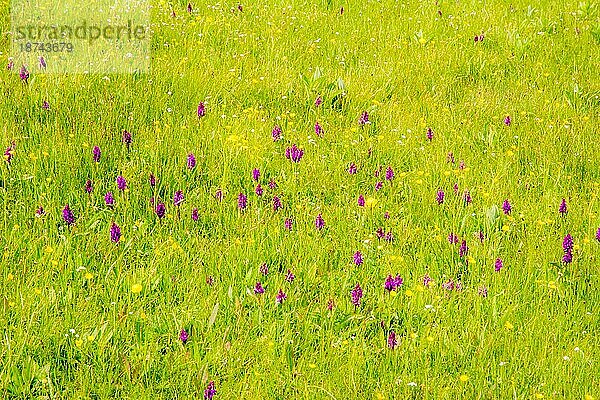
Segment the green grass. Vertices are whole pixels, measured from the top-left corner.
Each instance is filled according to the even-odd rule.
[[[28,85],[6,69],[10,36],[7,0],[1,0],[0,151],[16,141],[13,159],[0,165],[0,395],[7,398],[201,398],[209,381],[215,381],[218,399],[316,399],[599,398],[600,242],[594,237],[600,225],[600,144],[598,140],[600,109],[600,6],[596,2],[454,1],[407,1],[247,2],[236,12],[237,3],[197,4],[189,15],[185,3],[153,2],[152,73],[140,75],[43,75],[34,68]],[[446,239],[453,231],[470,246],[468,266]],[[575,240],[573,263],[562,264],[562,239],[569,232]],[[396,296],[388,295],[382,284],[389,273],[405,279]],[[148,200],[154,194],[167,204],[167,217],[159,222]],[[298,165],[283,157],[292,142],[305,150]],[[365,292],[360,308],[351,305],[350,291],[359,282]],[[124,232],[118,245],[110,241],[109,228],[114,220]],[[255,196],[252,168],[260,168],[263,198]],[[373,177],[378,167],[395,169],[394,181]],[[61,211],[68,202],[77,222],[67,228]],[[379,241],[374,234],[380,226],[394,234],[394,242]],[[175,190],[183,190],[185,200],[178,215],[172,202]],[[462,281],[463,291],[448,291],[440,285],[450,279]],[[120,141],[125,128],[134,135],[130,152]],[[386,347],[390,328],[399,336],[396,350]],[[111,210],[104,205],[104,194],[111,190],[117,205]],[[280,124],[285,139],[273,143],[271,129]],[[120,194],[114,181],[120,173],[130,188]],[[240,191],[249,197],[244,213],[236,208]],[[363,209],[356,204],[359,194],[377,201]],[[368,110],[372,124],[360,128],[357,118]],[[207,116],[198,119],[195,110],[200,101],[206,102]],[[353,254],[360,249],[365,260],[361,268],[353,265]],[[503,215],[500,205],[508,198],[513,206],[511,216]],[[189,151],[198,158],[195,170],[185,168]],[[272,211],[272,195],[280,195],[284,209]],[[103,149],[100,164],[91,160],[95,144]],[[566,218],[557,213],[563,197],[569,206]],[[316,231],[314,221],[320,212],[327,226]],[[278,306],[274,297],[281,287],[288,297]],[[260,297],[252,292],[257,280],[267,289]],[[314,136],[315,120],[324,127],[324,138]],[[443,206],[435,202],[439,187],[447,194]],[[191,334],[185,346],[178,338],[183,327]],[[461,191],[469,190],[474,202],[465,206]],[[152,172],[159,182],[153,193],[147,180]],[[435,280],[429,289],[421,283],[426,272]],[[91,196],[83,190],[88,178],[95,184]],[[496,257],[505,261],[502,271],[493,271]],[[291,233],[283,228],[287,217],[295,221]],[[346,173],[352,161],[359,167],[356,176]],[[297,276],[292,283],[284,281],[288,268]],[[190,219],[191,208],[199,207],[199,221]],[[265,279],[258,270],[263,262],[270,267]],[[213,196],[220,187],[225,195],[221,204]],[[43,218],[34,216],[39,205],[47,211]],[[483,32],[486,39],[475,44],[472,37]],[[435,132],[431,143],[426,138],[427,126]],[[266,186],[271,177],[278,185],[274,191]],[[142,284],[142,293],[132,293],[133,284]],[[487,298],[477,293],[482,285],[488,288]],[[373,189],[378,180],[385,182],[380,192]],[[451,151],[457,163],[445,161]],[[323,106],[313,106],[320,94]]]

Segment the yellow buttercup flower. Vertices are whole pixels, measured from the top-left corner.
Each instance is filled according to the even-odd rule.
[[[365,202],[365,206],[370,208],[376,205],[378,201],[374,198],[372,197],[368,197]]]
[[[142,285],[138,283],[134,284],[133,284],[131,288],[132,293],[137,294],[141,292],[142,290]]]
[[[459,380],[462,382],[466,382],[470,379],[469,378],[467,375],[463,374],[459,376]]]

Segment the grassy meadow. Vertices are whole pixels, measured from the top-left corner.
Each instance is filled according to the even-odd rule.
[[[20,77],[21,64],[10,68],[9,1],[0,0],[0,152],[0,397],[31,399],[544,399],[600,399],[600,4],[594,1],[356,0],[193,3],[156,0],[152,4],[151,72],[123,75],[45,74],[37,64],[28,66],[29,78]]]

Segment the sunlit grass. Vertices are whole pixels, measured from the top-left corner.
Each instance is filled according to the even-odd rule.
[[[0,150],[10,149],[0,165],[0,300],[0,393],[6,398],[202,398],[212,380],[219,399],[364,398],[388,399],[523,398],[599,398],[598,333],[600,146],[598,139],[600,11],[594,2],[450,2],[387,1],[243,3],[193,4],[156,2],[153,7],[152,73],[137,75],[44,75],[33,65],[27,85],[3,65],[8,62],[8,4],[2,4]],[[572,263],[564,263],[563,237],[573,236]],[[383,286],[388,275],[402,277],[403,283],[390,292]],[[305,152],[297,163],[284,156],[293,144]],[[76,222],[67,226],[62,212],[68,203]],[[351,293],[359,283],[363,295],[355,306]],[[111,237],[113,222],[121,229],[117,244]],[[174,194],[181,189],[185,201],[175,207]],[[156,204],[165,203],[165,217],[157,217]],[[274,142],[271,131],[281,126],[282,138]],[[122,142],[125,129],[133,135],[130,146]],[[118,175],[127,180],[126,190],[117,188]],[[247,197],[246,209],[239,209],[240,193]],[[101,149],[99,163],[93,160],[94,145]],[[109,190],[115,199],[112,208],[105,204]],[[397,344],[389,347],[389,332],[394,331]],[[205,104],[205,116],[198,117],[198,103]],[[511,213],[503,212],[503,201],[510,201]],[[274,196],[281,200],[281,209],[274,210]],[[314,132],[316,121],[322,128],[322,138]],[[558,213],[563,198],[569,212]],[[463,239],[469,251],[459,255]],[[369,123],[358,123],[367,110]],[[188,169],[190,152],[197,162]],[[255,293],[259,281],[265,293]],[[94,190],[84,191],[89,179]]]

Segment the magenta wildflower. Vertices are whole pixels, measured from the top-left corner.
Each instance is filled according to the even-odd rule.
[[[507,115],[504,120],[504,124],[507,126],[510,126],[512,121],[510,116],[508,115]]]
[[[452,232],[448,235],[448,242],[451,244],[457,244],[459,239],[458,240],[458,236]]]
[[[394,280],[394,284],[396,289],[403,285],[403,278],[398,274],[397,274]]]
[[[188,3],[187,8],[188,13],[192,13],[193,11],[193,9],[191,3]]]
[[[260,282],[256,282],[254,289],[254,293],[257,294],[263,294],[265,290]]]
[[[260,184],[258,184],[255,189],[255,192],[257,196],[262,196],[263,192],[263,189]]]
[[[68,204],[66,204],[62,212],[64,221],[65,221],[68,226],[72,225],[75,221],[75,217]]]
[[[427,130],[427,131],[426,135],[428,140],[431,141],[432,141],[434,134],[431,128],[429,127]]]
[[[184,199],[184,196],[181,190],[179,190],[174,193],[173,201],[174,205],[178,207],[179,206],[183,203]]]
[[[220,202],[223,200],[223,193],[221,189],[217,189],[214,196],[215,196],[216,200]]]
[[[386,279],[384,283],[384,288],[388,291],[390,292],[394,290],[395,288],[395,281],[394,277],[390,274],[389,274]]]
[[[559,213],[562,215],[566,215],[568,211],[566,202],[565,198],[563,198],[559,207]]]
[[[276,182],[272,179],[271,179],[268,184],[269,188],[272,190],[274,190],[277,186]]]
[[[564,252],[567,252],[573,250],[574,244],[574,242],[572,236],[569,234],[568,234],[564,237],[563,242],[563,244],[562,244]]]
[[[378,191],[383,188],[383,183],[382,181],[378,181],[375,185],[375,190]]]
[[[325,222],[320,213],[319,213],[315,221],[315,226],[317,230],[321,230],[325,225]]]
[[[315,104],[314,102],[315,107],[319,107],[322,103],[323,101],[321,97],[322,96],[318,96],[315,100]]]
[[[179,336],[179,338],[184,345],[186,344],[189,338],[189,336],[185,329],[181,329]]]
[[[363,194],[359,195],[358,200],[357,202],[360,207],[364,207],[365,205],[365,199],[363,195],[361,195]]]
[[[281,139],[282,131],[281,127],[280,127],[277,125],[276,124],[272,130],[272,135],[273,141],[278,141]]]
[[[295,277],[295,276],[291,270],[289,269],[288,268],[285,278],[285,280],[290,283],[294,281]]]
[[[293,220],[290,218],[286,218],[284,222],[285,229],[288,229],[286,230],[291,231],[293,227]]]
[[[155,212],[159,219],[161,219],[165,217],[166,212],[166,208],[164,203],[160,202],[156,205]]]
[[[39,65],[40,69],[46,69],[47,65],[46,61],[43,56],[40,56],[39,59]]]
[[[124,177],[120,175],[119,175],[116,180],[116,183],[119,190],[123,191],[126,189],[127,185],[127,183]]]
[[[426,273],[423,278],[423,285],[428,288],[432,282],[433,281],[431,277]]]
[[[287,297],[287,295],[280,289],[276,296],[276,301],[278,304],[282,304],[283,302]]]
[[[469,205],[472,201],[472,199],[469,191],[467,190],[465,190],[463,194],[463,199],[466,205]]]
[[[12,71],[14,68],[14,62],[13,58],[10,58],[8,59],[7,70]]]
[[[259,269],[261,274],[265,276],[267,276],[269,271],[268,267],[266,263],[262,263]]]
[[[252,178],[254,181],[258,181],[260,177],[260,170],[256,168],[254,168],[252,172]]]
[[[600,243],[600,229],[599,227],[596,233],[596,237],[597,241],[599,241]]]
[[[206,109],[205,111],[205,106],[204,102],[200,101],[197,108],[197,114],[198,118],[204,117],[205,115]]]
[[[511,205],[508,199],[505,199],[502,205],[502,207],[504,214],[508,215],[511,213],[512,209]]]
[[[456,182],[453,187],[453,190],[455,194],[458,194],[459,188],[458,184]]]
[[[466,257],[467,253],[468,255],[468,250],[469,250],[467,245],[466,240],[463,240],[459,249],[459,256],[462,258]]]
[[[296,163],[297,163],[302,159],[304,152],[303,150],[299,148],[294,144],[290,147],[286,148],[285,153],[285,157]]]
[[[7,147],[4,153],[4,157],[6,162],[7,162],[9,165],[14,155],[15,143],[14,141],[13,141],[10,146]]]
[[[573,251],[569,250],[565,252],[562,259],[563,263],[568,264],[572,262],[572,252]]]
[[[19,75],[21,80],[25,83],[28,83],[28,80],[30,76],[29,71],[28,71],[26,66],[24,65],[22,65]]]
[[[35,217],[40,217],[44,215],[45,215],[45,211],[43,207],[44,206],[40,206],[36,211],[35,215],[37,216]]]
[[[47,110],[51,109],[50,108],[50,105],[48,101],[46,100],[44,100],[42,104],[42,109]]]
[[[351,292],[351,298],[352,304],[356,307],[360,306],[360,302],[362,297],[363,297],[363,292],[361,287],[359,283],[358,282]]]
[[[104,197],[105,203],[108,207],[110,207],[114,206],[114,200],[112,192],[111,193],[110,191],[106,193]]]
[[[447,155],[447,162],[453,164],[455,163],[455,160],[454,156],[452,152],[449,152]]]
[[[280,198],[276,195],[273,198],[273,210],[276,211],[283,207],[282,206]]]
[[[455,289],[457,287],[452,279],[450,279],[446,282],[442,283],[441,287],[447,290],[451,290],[450,291]]]
[[[128,150],[132,142],[132,134],[126,130],[124,130],[122,136],[122,140],[123,142],[126,146]]]
[[[247,196],[242,193],[239,193],[238,198],[238,207],[240,210],[244,210],[247,206]]]
[[[149,177],[149,182],[151,187],[154,188],[156,185],[156,177],[151,173]]]
[[[445,192],[441,189],[439,189],[436,196],[436,200],[439,206],[440,205],[444,203]]]
[[[93,185],[92,181],[88,179],[86,182],[85,187],[85,189],[84,187],[86,193],[91,194],[93,190]]]
[[[351,163],[348,169],[348,173],[352,175],[357,173],[357,167],[355,163]]]
[[[359,125],[364,126],[364,125],[369,123],[369,115],[367,111],[363,111],[361,114],[361,116],[359,118]]]
[[[503,262],[501,258],[497,258],[495,262],[495,271],[498,272],[503,268]]]
[[[397,346],[397,341],[395,332],[392,329],[389,333],[387,340],[387,344],[390,349],[394,350]]]
[[[390,219],[390,214],[387,210],[384,214],[384,219],[386,219],[386,220]]]
[[[360,251],[356,251],[353,256],[354,262],[356,266],[360,266],[362,265],[364,261],[362,255]]]
[[[386,233],[384,239],[388,242],[392,242],[394,238],[393,233],[390,231]]]
[[[101,154],[101,150],[99,146],[94,146],[92,153],[93,153],[93,161],[97,163],[100,161]]]
[[[459,168],[460,170],[464,170],[466,166],[465,161],[463,160],[461,160],[459,164]]]
[[[196,159],[194,154],[193,153],[189,153],[187,157],[187,168],[190,170],[194,169],[196,165]]]
[[[384,288],[389,292],[390,292],[399,288],[403,283],[403,279],[398,273],[395,278],[390,273],[386,278],[385,282],[384,283]]]
[[[394,172],[391,166],[388,166],[386,170],[386,172],[385,179],[389,181],[393,180],[394,176]]]
[[[330,311],[332,311],[335,305],[334,300],[330,298],[327,303],[327,309]]]
[[[483,243],[485,239],[485,235],[483,231],[484,230],[481,230],[475,234],[477,238],[478,238],[481,243]]]
[[[119,226],[114,222],[113,222],[110,229],[110,233],[111,241],[115,243],[118,243],[121,237],[121,230]]]
[[[315,127],[314,125],[315,133],[318,137],[322,137],[323,135],[323,129],[319,123],[317,122],[315,122]]]
[[[478,289],[478,294],[482,297],[487,297],[488,295],[488,289],[487,287],[482,285]]]
[[[191,215],[192,220],[194,221],[198,221],[199,217],[198,210],[198,208],[193,208]]]
[[[210,381],[207,387],[204,392],[204,399],[207,400],[212,400],[213,397],[217,394],[214,381]]]

